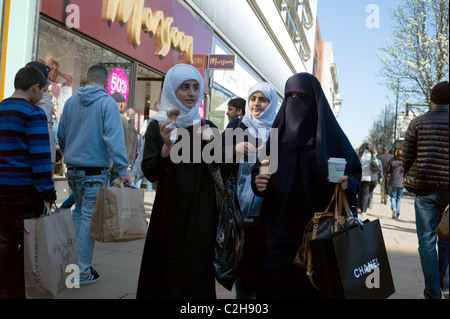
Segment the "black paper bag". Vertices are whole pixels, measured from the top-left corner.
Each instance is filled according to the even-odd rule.
[[[314,279],[318,284],[321,297],[326,298],[367,299],[384,299],[393,294],[395,290],[388,258],[379,220],[367,221],[362,225],[354,226],[348,229],[315,239],[310,241],[314,271]]]

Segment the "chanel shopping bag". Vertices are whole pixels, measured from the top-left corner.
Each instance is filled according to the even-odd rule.
[[[78,265],[78,258],[76,241],[71,211],[70,209],[61,210],[56,212],[51,212],[47,208],[47,212],[38,218],[28,219],[24,220],[24,268],[25,288],[26,298],[45,299],[54,297],[66,287],[66,278],[68,275],[65,268],[71,264]]]
[[[97,198],[91,222],[90,236],[100,242],[118,242],[131,241],[145,238],[147,233],[147,222],[145,217],[144,194],[144,190],[135,188],[125,187],[119,184],[118,187],[114,186],[100,189]]]
[[[332,234],[317,237],[309,242],[314,262],[314,276],[318,285],[321,297],[326,298],[365,299],[383,299],[392,295],[395,291],[392,275],[379,220],[365,221],[363,225],[358,224]]]

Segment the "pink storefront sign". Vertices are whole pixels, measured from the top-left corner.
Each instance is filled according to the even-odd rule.
[[[108,85],[108,94],[110,95],[115,92],[118,92],[124,95],[126,103],[127,101],[128,103],[129,93],[129,85],[128,78],[125,72],[121,69],[116,69],[111,73]]]

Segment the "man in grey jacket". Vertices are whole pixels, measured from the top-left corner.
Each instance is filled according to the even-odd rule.
[[[437,238],[436,229],[441,216],[449,202],[449,82],[441,82],[432,89],[431,100],[431,107],[429,112],[412,120],[409,125],[405,136],[402,163],[404,175],[404,187],[410,192],[415,193],[415,207],[417,232],[419,243],[419,253],[425,281],[425,289],[422,297],[429,299],[440,299],[442,290],[447,299],[449,288],[449,244]],[[436,251],[436,241],[438,246],[438,251]]]
[[[87,77],[87,85],[81,89],[66,102],[59,126],[57,135],[60,148],[63,153],[68,170],[68,182],[74,195],[75,205],[73,212],[73,218],[78,248],[80,275],[80,284],[93,283],[99,281],[99,275],[91,266],[95,241],[89,234],[92,216],[97,196],[100,188],[109,186],[109,169],[114,163],[117,168],[122,182],[127,182],[128,178],[125,142],[119,109],[114,99],[109,96],[105,88],[108,80],[108,73],[105,67],[101,65],[94,65],[89,69]]]

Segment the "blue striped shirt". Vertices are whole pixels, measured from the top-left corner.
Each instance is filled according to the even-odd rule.
[[[43,110],[37,106],[33,105],[25,100],[16,98],[9,98],[0,102],[0,186],[27,186],[34,185],[38,192],[43,192],[55,189],[51,174],[52,170],[49,136],[46,116]]]

